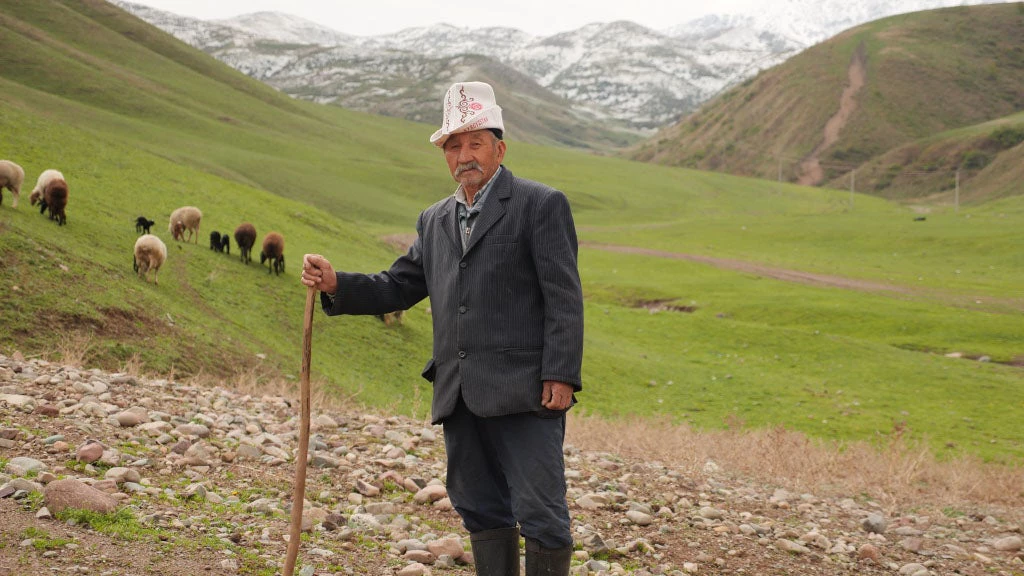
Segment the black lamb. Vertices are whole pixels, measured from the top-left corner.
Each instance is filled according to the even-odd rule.
[[[136,220],[136,232],[140,234],[150,234],[150,228],[155,222],[146,218],[145,216],[138,216]]]

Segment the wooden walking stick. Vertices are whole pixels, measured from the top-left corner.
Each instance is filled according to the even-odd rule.
[[[300,436],[296,468],[291,517],[291,527],[283,575],[293,576],[300,540],[301,530],[310,428],[310,375],[312,328],[316,291],[313,287],[308,286],[305,307],[302,360],[300,382],[301,405],[300,412]]]

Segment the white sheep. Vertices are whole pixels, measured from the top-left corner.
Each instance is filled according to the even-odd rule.
[[[133,270],[138,273],[139,277],[148,282],[149,271],[153,271],[154,283],[158,285],[158,271],[166,259],[167,253],[166,245],[161,239],[154,235],[150,234],[144,234],[138,238],[134,246],[133,263]]]
[[[24,180],[24,171],[22,167],[12,161],[4,160],[0,160],[0,204],[2,204],[3,196],[3,189],[6,188],[12,192],[13,198],[12,208],[17,208],[20,195],[20,190]]]
[[[187,242],[184,237],[185,231],[188,231],[190,240],[194,237],[194,242],[198,244],[199,231],[202,214],[198,208],[191,206],[187,206],[176,209],[171,215],[169,222],[169,232],[175,240],[183,240]]]
[[[34,206],[38,203],[43,203],[44,205],[41,209],[41,213],[45,208],[44,190],[52,183],[58,180],[65,181],[62,173],[54,169],[47,169],[41,173],[33,190],[30,195],[30,204]]]

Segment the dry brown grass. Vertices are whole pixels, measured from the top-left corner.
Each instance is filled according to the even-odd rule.
[[[970,456],[941,462],[923,445],[895,435],[885,445],[875,446],[864,442],[840,443],[815,440],[784,428],[696,431],[688,426],[661,421],[641,420],[610,421],[588,415],[575,415],[570,418],[566,440],[581,449],[603,451],[679,467],[694,476],[705,476],[707,462],[714,462],[722,473],[821,495],[854,497],[864,495],[892,508],[915,507],[953,507],[971,504],[1016,505],[1024,495],[1024,468],[984,463]]]
[[[53,353],[48,360],[60,363],[64,365],[80,369],[87,365],[93,354],[95,339],[90,335],[79,332],[66,331],[60,333]]]

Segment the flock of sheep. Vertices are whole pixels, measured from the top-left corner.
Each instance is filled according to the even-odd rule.
[[[135,243],[133,253],[133,270],[147,282],[152,271],[154,284],[158,284],[158,272],[168,256],[165,243],[158,237],[150,233],[150,228],[155,222],[143,216],[136,218],[136,232],[142,234]],[[68,186],[62,174],[55,169],[48,169],[41,174],[30,196],[31,205],[40,204],[40,214],[49,209],[49,218],[63,226],[66,222],[66,209],[68,198]],[[168,230],[174,240],[198,243],[199,231],[202,214],[200,210],[192,205],[176,209],[170,216]],[[264,237],[260,259],[261,265],[268,262],[268,273],[284,273],[284,238],[279,232],[270,232]],[[17,208],[24,177],[24,169],[16,163],[6,160],[0,160],[0,206],[3,201],[3,189],[9,189],[13,196],[12,207]],[[241,261],[247,265],[251,260],[250,254],[257,236],[255,227],[250,222],[244,222],[235,229],[233,235],[241,253]],[[228,235],[215,231],[210,234],[211,249],[230,254],[230,240]]]
[[[140,277],[149,282],[149,272],[153,271],[153,282],[158,285],[157,274],[167,256],[166,246],[160,238],[150,233],[149,228],[155,223],[143,216],[136,218],[136,230],[143,233],[137,240],[134,248],[133,267]],[[169,220],[168,231],[174,240],[179,241],[198,243],[202,212],[195,206],[184,206],[173,211]],[[270,232],[264,237],[260,259],[261,264],[268,263],[268,273],[272,272],[278,274],[284,272],[284,238],[279,232]],[[234,231],[234,237],[241,253],[240,259],[244,265],[251,261],[251,250],[255,243],[257,235],[255,227],[250,222],[243,222]],[[210,235],[210,248],[218,252],[226,252],[230,255],[230,236],[213,230]]]
[[[39,204],[41,214],[49,209],[49,218],[63,226],[66,222],[66,208],[68,200],[68,186],[63,176],[59,171],[52,169],[47,169],[39,176],[37,183],[30,195],[30,202],[33,206]],[[10,190],[13,196],[13,208],[17,207],[25,174],[23,168],[16,163],[6,160],[0,160],[0,204],[2,204],[4,187]]]

